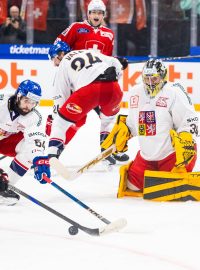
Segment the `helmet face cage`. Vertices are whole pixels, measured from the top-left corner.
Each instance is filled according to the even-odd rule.
[[[100,0],[93,0],[89,3],[88,8],[88,13],[90,13],[92,11],[102,11],[105,16],[106,8],[104,2]]]
[[[160,60],[148,60],[145,65],[143,69],[142,75],[143,81],[144,82],[147,93],[148,95],[149,93],[150,97],[155,97],[159,91],[160,91],[164,84],[166,80],[167,70],[162,61]]]
[[[60,41],[56,42],[54,45],[53,44],[49,50],[49,54],[48,52],[49,59],[52,59],[56,57],[59,53],[59,52],[63,52],[62,51],[66,54],[66,53],[71,51],[71,50],[70,46],[66,43],[62,41]]]
[[[18,88],[15,93],[16,97],[17,95],[18,100],[22,98],[24,96],[31,100],[33,104],[34,101],[36,105],[39,103],[41,96],[41,89],[40,85],[30,80],[26,80],[22,82],[21,82]]]

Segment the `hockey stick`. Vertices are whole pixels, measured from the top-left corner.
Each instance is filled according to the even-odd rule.
[[[131,61],[130,59],[129,63],[139,63],[146,62],[150,59],[156,59],[154,60],[158,59],[157,60],[167,61],[180,60],[185,59],[200,58],[200,55],[196,55],[192,56],[193,55],[188,55],[188,56],[172,57],[165,57],[167,58],[163,57],[164,58],[160,57],[162,58],[151,57],[147,57],[149,58],[145,60]]]
[[[89,169],[98,163],[102,160],[109,156],[114,152],[116,151],[116,147],[115,145],[111,145],[110,147],[98,155],[93,159],[78,169],[77,171],[73,172],[69,172],[67,168],[56,158],[51,158],[50,160],[50,164],[52,167],[52,168],[56,170],[59,175],[66,179],[70,179],[72,180],[76,178]]]
[[[111,222],[96,212],[92,209],[77,198],[65,190],[45,175],[43,175],[43,179],[48,183],[50,184],[58,190],[60,191],[75,202],[88,211],[99,219],[103,222],[107,224],[110,224]]]
[[[1,160],[5,159],[7,156],[1,156],[0,159]]]
[[[17,188],[9,184],[8,187],[11,190],[21,195],[27,199],[31,201],[41,207],[67,222],[72,225],[69,229],[69,233],[73,235],[77,234],[79,229],[88,234],[92,236],[100,236],[105,234],[108,233],[117,231],[125,227],[127,223],[128,222],[124,219],[119,219],[107,225],[102,228],[96,228],[94,229],[83,226],[71,219],[67,217],[50,207],[28,194]]]

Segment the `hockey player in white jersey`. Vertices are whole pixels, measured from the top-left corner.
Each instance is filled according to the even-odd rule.
[[[76,125],[76,123],[84,122],[89,111],[97,107],[100,108],[101,129],[108,133],[112,128],[113,124],[112,120],[119,111],[120,109],[120,104],[123,94],[117,80],[122,74],[123,67],[118,59],[104,55],[93,50],[69,51],[62,59],[59,65],[55,83],[57,97],[54,101],[57,107],[59,107],[58,113],[53,122],[51,137],[49,143],[49,155],[58,157],[66,144],[66,133],[72,124]]]
[[[0,153],[6,156],[13,157],[13,159],[7,172],[0,168],[0,203],[4,203],[10,205],[15,204],[18,199],[19,201],[19,195],[8,189],[8,183],[14,185],[28,170],[32,165],[35,170],[35,178],[40,181],[42,181],[42,175],[40,170],[47,175],[50,176],[48,157],[44,156],[45,140],[46,135],[41,128],[42,126],[42,116],[35,108],[39,103],[41,96],[41,89],[40,85],[30,80],[26,80],[21,82],[14,95],[11,96],[1,95],[0,104]]]
[[[191,101],[183,86],[179,83],[173,83],[167,82],[167,70],[161,60],[149,60],[145,65],[142,72],[143,83],[134,86],[130,92],[129,112],[127,117],[121,115],[111,133],[101,146],[106,149],[115,141],[118,151],[122,152],[127,150],[127,141],[133,136],[138,136],[140,150],[135,157],[134,161],[121,168],[121,183],[117,197],[123,197],[127,190],[142,191],[144,182],[144,170],[161,171],[175,171],[179,168],[183,168],[190,172],[192,171],[196,161],[196,151],[195,138],[198,134],[198,118]]]
[[[64,42],[60,41],[50,47],[49,54],[49,58],[53,61],[54,65],[58,67],[65,54],[66,54],[70,51],[70,47]],[[87,115],[79,121],[75,123],[72,124],[69,129],[67,129],[66,133],[66,137],[65,144],[69,143],[79,129],[79,128],[85,124]],[[116,118],[112,116],[112,117],[107,118],[106,127],[105,125],[105,121],[103,122],[101,127],[100,130],[100,142],[102,143],[104,139],[108,136],[108,125],[109,127],[113,125],[114,125],[115,119]],[[128,161],[129,157],[124,153],[120,153],[111,156],[107,158],[107,164],[112,165],[116,164],[116,160],[120,162]],[[57,113],[57,109],[56,105],[54,105],[53,114],[48,116],[46,128],[46,133],[49,137],[50,136],[51,130],[51,126],[56,113]],[[127,67],[128,63],[126,59],[124,58],[118,58],[118,60],[120,59],[124,69]],[[102,114],[100,114],[100,107],[93,108],[100,118],[105,116]],[[53,100],[58,98],[56,87],[55,92],[53,98]]]

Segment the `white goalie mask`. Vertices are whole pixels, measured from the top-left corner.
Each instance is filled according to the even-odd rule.
[[[147,92],[148,96],[149,94],[151,98],[155,97],[162,88],[165,82],[166,82],[167,70],[167,69],[161,60],[156,59],[158,60],[152,59],[154,60],[148,60],[145,65],[143,69],[142,74],[143,83],[145,84],[145,88]]]

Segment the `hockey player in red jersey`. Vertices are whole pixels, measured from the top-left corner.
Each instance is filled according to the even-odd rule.
[[[114,32],[110,29],[102,25],[103,24],[106,11],[106,8],[102,0],[92,0],[89,4],[87,13],[88,19],[82,22],[76,22],[72,24],[61,33],[57,38],[55,42],[62,41],[66,43],[70,46],[72,50],[89,49],[93,49],[102,53],[106,55],[111,56],[113,52],[114,38]]]
[[[10,166],[6,172],[0,168],[0,204],[14,205],[19,199],[19,195],[8,189],[8,183],[15,184],[21,177],[25,175],[29,168],[33,165],[35,172],[35,178],[40,181],[42,181],[43,173],[50,177],[50,173],[48,157],[44,156],[45,140],[46,136],[42,129],[42,117],[38,110],[34,109],[38,104],[41,97],[41,89],[40,85],[30,80],[26,80],[21,83],[13,96],[7,96],[2,93],[0,100],[0,153],[6,156],[13,157]]]

